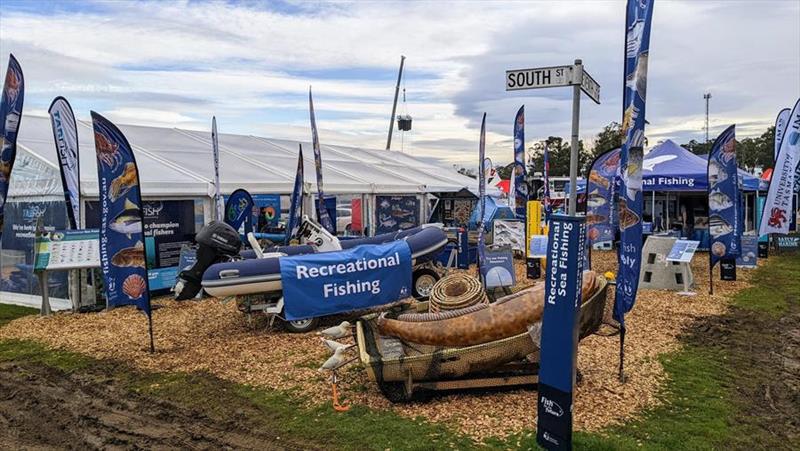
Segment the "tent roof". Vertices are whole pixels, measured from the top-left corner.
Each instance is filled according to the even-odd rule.
[[[347,147],[322,144],[324,189],[331,194],[454,192],[466,188],[476,190],[477,180],[459,174],[450,167],[430,163],[399,152]],[[139,166],[143,196],[207,196],[213,192],[213,168],[210,132],[158,127],[117,124],[132,146]],[[309,192],[316,192],[316,180],[311,143],[223,133],[219,136],[220,154],[220,179],[223,194],[243,187],[252,193],[290,193],[293,187],[299,144],[304,147],[305,183]],[[18,161],[32,161],[31,170],[23,171],[16,164],[12,175],[11,196],[61,194],[61,185],[49,117],[26,115],[21,122],[18,143]],[[92,124],[87,121],[78,121],[80,156],[81,194],[92,197],[98,195],[96,160]]]

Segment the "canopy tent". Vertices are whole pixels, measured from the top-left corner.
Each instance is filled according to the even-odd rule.
[[[506,205],[498,204],[497,199],[490,196],[486,196],[484,216],[484,222],[489,228],[495,219],[515,219],[516,217],[511,208]],[[476,229],[478,224],[478,208],[474,208],[470,216],[469,223],[470,229]]]

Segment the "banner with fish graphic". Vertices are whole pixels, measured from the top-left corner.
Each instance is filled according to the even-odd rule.
[[[514,209],[517,217],[524,221],[526,216],[528,196],[528,187],[525,180],[526,176],[525,157],[525,125],[524,104],[517,112],[514,124],[514,168],[512,180],[513,189],[509,197],[513,202]]]
[[[735,125],[732,125],[720,134],[715,140],[708,159],[708,191],[710,250],[710,264],[712,268],[721,259],[735,258],[740,255],[742,227],[741,222],[741,212],[738,170],[736,159]]]
[[[304,180],[304,166],[302,150],[302,144],[299,144],[299,150],[297,168],[293,190],[291,196],[289,213],[284,244],[288,245],[292,237],[294,237],[296,230],[299,226],[302,218],[303,194]]]
[[[790,115],[791,111],[788,107],[780,111],[776,119],[774,134],[774,161],[777,160],[782,140],[784,136],[786,130]]]
[[[625,44],[622,133],[624,137],[620,159],[620,190],[618,196],[618,212],[620,236],[620,245],[618,251],[618,272],[613,317],[624,327],[624,315],[633,308],[637,293],[641,262],[642,240],[642,209],[643,205],[642,182],[642,172],[644,137],[647,73],[649,54],[649,44],[654,0],[628,0],[626,8],[626,35]]]
[[[101,267],[104,277],[108,307],[134,304],[149,317],[151,313],[148,281],[145,260],[145,242],[143,230],[143,214],[141,208],[142,203],[138,171],[132,149],[126,138],[116,126],[93,110],[91,114],[93,123],[99,187],[100,215],[100,253]]]
[[[224,217],[225,207],[223,197],[221,193],[221,189],[219,171],[219,150],[217,126],[215,115],[212,119],[212,147],[214,170],[214,204],[216,211],[216,217],[218,221],[223,221]]]
[[[4,219],[4,210],[10,182],[10,177],[16,156],[16,147],[17,136],[21,119],[24,100],[24,77],[20,66],[14,56],[10,54],[6,75],[4,81],[2,95],[0,99],[0,145],[0,235],[2,234]]]
[[[545,141],[543,155],[543,195],[542,204],[545,217],[545,223],[549,223],[549,218],[552,212],[552,204],[550,192],[549,173],[549,145]]]
[[[797,166],[800,149],[800,98],[791,111],[780,147],[779,153],[774,168],[759,229],[759,235],[771,233],[785,234],[789,232],[791,217],[794,213],[792,208],[795,172]]]
[[[601,242],[609,242],[614,241],[617,225],[615,204],[616,194],[616,181],[619,174],[619,168],[621,152],[620,147],[608,151],[596,157],[591,165],[587,180],[586,191],[587,195],[586,208],[587,240],[590,245]]]
[[[69,222],[72,229],[80,229],[80,185],[79,154],[77,126],[73,111],[68,101],[60,95],[52,101],[49,111],[60,168],[63,189],[66,203]]]
[[[318,134],[312,97],[311,89],[309,89],[309,102],[310,118],[312,133],[312,144],[313,148],[317,183],[317,198],[316,209],[317,217],[321,226],[331,233],[335,234],[335,228],[326,208],[325,203],[325,199],[323,191],[323,185],[322,164],[320,144]]]
[[[229,196],[225,205],[225,216],[224,221],[233,228],[238,231],[244,223],[244,231],[245,235],[252,232],[253,214],[254,200],[248,191],[244,189],[237,189]]]
[[[480,134],[479,145],[478,190],[479,192],[477,223],[478,229],[478,244],[477,248],[478,254],[478,268],[483,266],[485,255],[485,243],[484,239],[485,229],[485,211],[486,200],[485,196],[486,186],[486,167],[487,169],[485,154],[485,136],[486,114],[485,112],[482,119]]]

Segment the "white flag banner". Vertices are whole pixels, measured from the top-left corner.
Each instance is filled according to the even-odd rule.
[[[219,151],[217,127],[216,122],[216,118],[212,116],[212,145],[214,169],[214,199],[216,210],[216,217],[218,221],[222,222],[224,217],[224,204],[221,192],[219,172]]]
[[[777,160],[779,152],[789,118],[791,112],[789,108],[786,108],[780,111],[776,119],[775,127],[774,140],[774,161]]]
[[[72,108],[66,99],[59,96],[54,99],[49,109],[50,118],[61,172],[62,182],[70,225],[72,229],[80,228],[80,181],[79,158],[77,127]]]
[[[798,152],[800,148],[800,98],[791,110],[774,168],[760,224],[759,235],[771,233],[787,234],[789,230],[790,217],[793,213],[792,208],[792,200],[794,188],[795,169],[798,162]]]

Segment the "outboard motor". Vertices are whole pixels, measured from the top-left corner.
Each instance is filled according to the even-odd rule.
[[[196,263],[190,268],[179,272],[179,279],[174,288],[175,300],[185,300],[193,298],[199,293],[202,287],[201,283],[203,274],[208,267],[215,263],[230,260],[239,254],[242,245],[239,233],[225,222],[212,221],[197,233],[195,240],[198,245]]]

